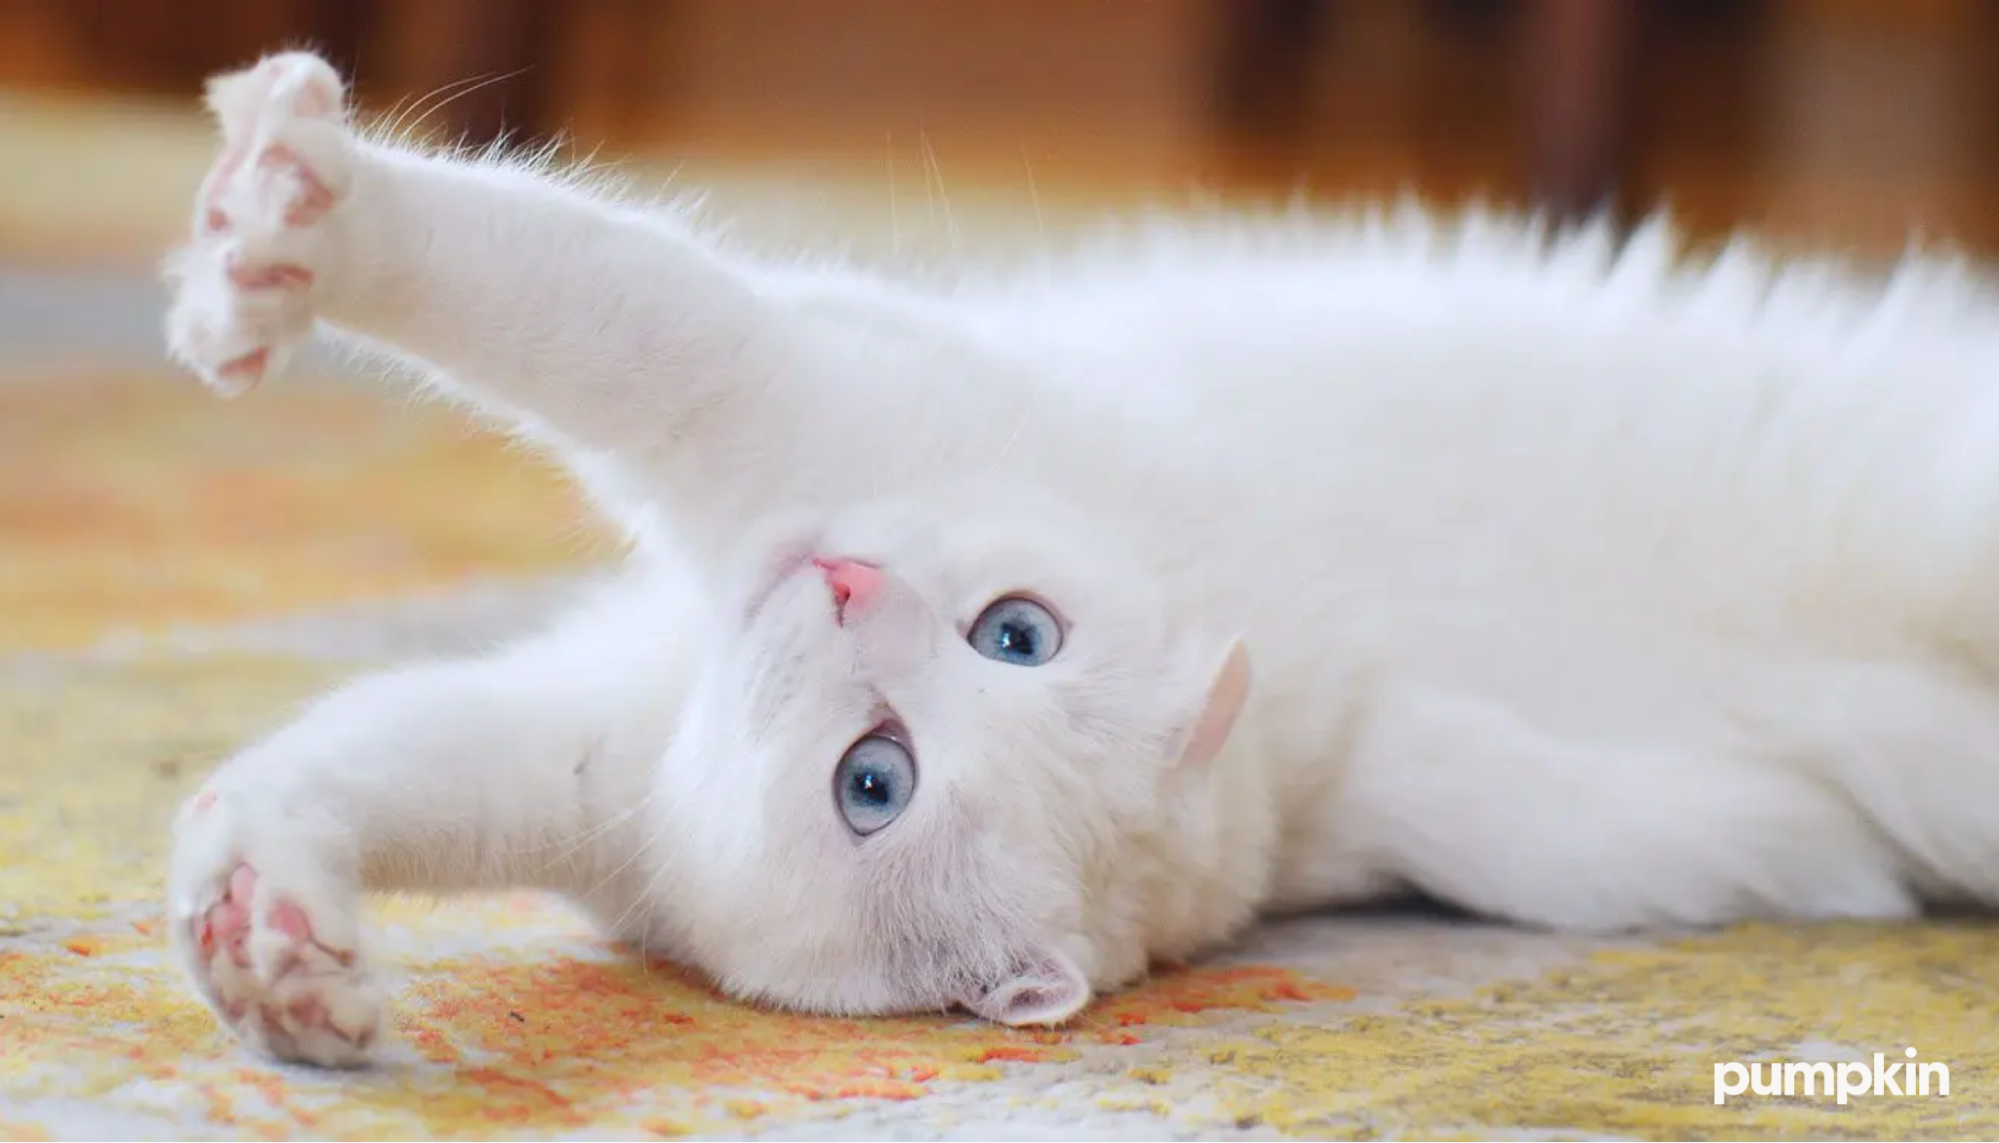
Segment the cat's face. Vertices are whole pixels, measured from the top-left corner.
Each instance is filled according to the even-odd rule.
[[[734,995],[803,1010],[865,1014],[963,1008],[1005,1023],[1059,1022],[1084,1006],[1095,988],[1132,979],[1147,966],[1145,899],[1161,887],[1139,855],[1170,841],[1178,781],[1220,749],[1247,685],[1246,659],[1227,635],[1186,629],[1148,575],[1059,505],[1030,500],[1025,493],[951,491],[858,509],[772,545],[717,618],[727,649],[707,666],[667,765],[670,849],[681,856],[669,909],[690,956]]]

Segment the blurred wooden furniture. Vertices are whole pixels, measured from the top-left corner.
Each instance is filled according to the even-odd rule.
[[[1085,180],[1377,194],[1414,186],[1441,197],[1529,199],[1563,218],[1648,208],[1666,191],[1681,214],[1714,221],[1783,218],[1804,230],[1885,239],[1914,225],[1999,246],[1999,3],[1982,0],[935,0],[0,0],[0,84],[191,96],[203,76],[283,43],[313,43],[349,67],[370,107],[429,98],[428,127],[473,139],[566,132],[610,148],[769,157],[805,169],[873,175],[909,166],[926,187],[950,178],[1052,181],[1066,168]]]
[[[1528,196],[1558,219],[1578,219],[1616,208],[1631,143],[1638,49],[1639,0],[1530,0],[1525,15],[1522,58]]]
[[[398,89],[387,101],[466,86],[444,117],[455,132],[482,139],[496,137],[504,126],[537,128],[549,114],[548,63],[551,48],[561,41],[562,6],[549,0],[37,0],[0,0],[0,84],[104,89],[116,93],[192,92],[205,75],[243,63],[278,45],[307,44],[329,55],[358,77],[362,86]],[[503,77],[506,81],[477,84],[463,81]]]

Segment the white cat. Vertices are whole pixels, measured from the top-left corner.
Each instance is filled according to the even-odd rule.
[[[709,973],[732,995],[796,1009],[857,1014],[962,1008],[1006,1024],[1061,1023],[1101,992],[1231,939],[1263,911],[1339,905],[1415,889],[1500,920],[1592,929],[1769,918],[1905,918],[1932,899],[1999,899],[1999,311],[1950,266],[1910,261],[1883,290],[1833,267],[1773,268],[1745,249],[1681,269],[1661,227],[1616,254],[1601,233],[1546,246],[1533,227],[1485,217],[1172,225],[1101,254],[950,289],[917,289],[833,267],[759,265],[697,234],[687,221],[515,163],[425,155],[354,131],[337,74],[294,52],[210,85],[225,140],[171,274],[173,352],[221,388],[254,385],[321,323],[417,364],[419,376],[566,458],[635,538],[629,570],[557,625],[487,658],[415,664],[352,683],[224,765],[179,816],[169,894],[173,935],[206,1000],[255,1048],[334,1065],[365,1057],[383,1014],[356,928],[361,893],[539,887],[569,894],[610,929]]]

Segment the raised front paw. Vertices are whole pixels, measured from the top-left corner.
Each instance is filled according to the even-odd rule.
[[[170,351],[214,388],[227,394],[242,393],[279,369],[288,355],[310,337],[332,250],[329,227],[351,188],[354,150],[342,81],[330,64],[310,53],[290,52],[267,57],[252,68],[211,79],[206,102],[222,128],[222,148],[199,190],[190,240],[167,265],[173,296],[166,327]]]
[[[252,1048],[282,1060],[329,1066],[352,1066],[365,1061],[379,1037],[384,1017],[384,994],[369,972],[358,945],[358,891],[341,873],[320,867],[319,831],[287,819],[280,804],[250,792],[204,793],[184,807],[177,825],[169,904],[173,943],[201,995],[220,1019]]]

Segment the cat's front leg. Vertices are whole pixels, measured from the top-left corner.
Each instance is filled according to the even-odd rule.
[[[631,831],[642,829],[643,774],[621,771],[605,753],[619,716],[601,707],[609,691],[555,653],[415,666],[364,678],[321,699],[294,722],[225,763],[183,807],[176,821],[168,901],[173,943],[203,999],[252,1048],[281,1059],[336,1066],[364,1061],[381,1034],[385,995],[363,947],[359,911],[364,891],[379,890],[446,893],[528,886],[574,892],[606,885],[630,865]]]
[[[173,355],[224,392],[241,392],[274,372],[319,323],[416,364],[418,374],[525,430],[554,434],[562,444],[632,456],[656,456],[721,396],[755,387],[783,353],[778,324],[742,266],[723,260],[668,213],[626,207],[566,180],[505,160],[456,157],[366,138],[355,129],[341,76],[318,56],[291,51],[210,82],[208,100],[222,130],[222,147],[198,194],[190,238],[166,267],[173,297],[166,328]]]

